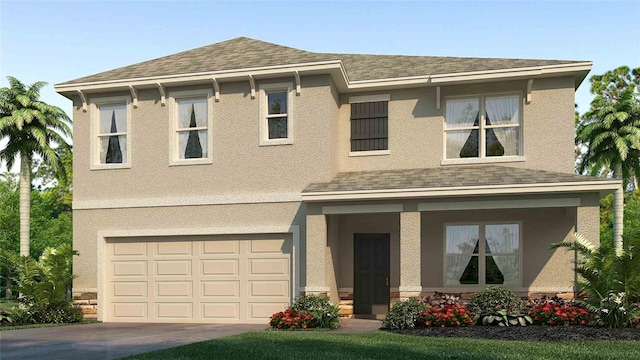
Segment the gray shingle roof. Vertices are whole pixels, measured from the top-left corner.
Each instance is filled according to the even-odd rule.
[[[580,61],[485,58],[377,55],[316,53],[243,37],[229,40],[139,63],[68,81],[60,84],[68,84],[171,75],[282,65],[334,60],[342,60],[350,80],[353,81],[466,72],[576,63]]]
[[[450,187],[502,185],[558,183],[593,182],[609,181],[612,179],[528,169],[491,165],[469,166],[377,171],[347,172],[339,173],[330,182],[320,183],[312,183],[304,189],[302,193],[397,189],[424,188],[446,188]]]

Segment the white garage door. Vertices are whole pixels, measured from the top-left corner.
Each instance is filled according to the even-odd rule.
[[[105,320],[116,322],[190,322],[213,323],[266,323],[274,312],[281,311],[289,304],[291,291],[291,235],[262,235],[224,236],[168,237],[113,239],[107,243],[106,295]]]

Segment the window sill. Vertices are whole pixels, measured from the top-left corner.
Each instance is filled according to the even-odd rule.
[[[128,169],[132,168],[130,163],[125,163],[127,164],[93,164],[90,166],[90,170],[103,170],[122,169]]]
[[[391,151],[387,150],[378,150],[374,151],[358,151],[352,152],[354,151],[349,152],[349,157],[371,156],[389,155]]]
[[[169,166],[180,166],[199,165],[208,165],[213,163],[212,159],[208,158],[203,158],[203,159],[181,160],[174,160],[170,161]]]
[[[498,163],[519,162],[523,162],[527,159],[523,156],[509,156],[505,157],[503,156],[501,157],[472,158],[450,159],[445,159],[441,161],[441,165],[448,165],[471,164],[485,164]]]
[[[285,139],[280,139],[264,140],[264,139],[260,141],[259,146],[269,146],[288,145],[292,145],[293,143],[293,139],[289,138]]]

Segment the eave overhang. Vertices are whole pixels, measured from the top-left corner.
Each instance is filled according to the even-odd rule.
[[[411,199],[424,198],[461,197],[474,196],[517,195],[578,193],[598,193],[601,197],[611,193],[620,188],[621,180],[607,180],[605,181],[596,181],[528,184],[498,185],[491,185],[456,187],[416,188],[394,189],[358,190],[346,191],[302,192],[302,201],[310,202],[369,200]]]
[[[344,93],[423,87],[498,81],[528,79],[550,77],[574,76],[576,89],[591,69],[593,62],[582,62],[521,68],[430,75],[355,81],[350,80],[342,60],[326,61],[240,69],[136,78],[79,83],[68,83],[56,84],[54,87],[57,92],[68,98],[75,96],[80,92],[86,94],[119,91],[128,91],[132,88],[139,89],[182,86],[206,84],[211,86],[212,78],[218,83],[240,81],[246,81],[250,77],[259,80],[282,77],[306,76],[320,74],[330,74],[339,92]]]

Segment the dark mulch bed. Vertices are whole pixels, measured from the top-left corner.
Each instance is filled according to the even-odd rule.
[[[636,341],[640,340],[640,329],[636,328],[632,329],[611,329],[602,327],[588,326],[571,326],[567,327],[557,326],[532,325],[524,327],[473,326],[469,327],[427,328],[422,328],[398,330],[389,330],[395,333],[409,335],[446,338],[462,338],[508,340],[539,341],[586,341],[609,340],[629,340]]]

